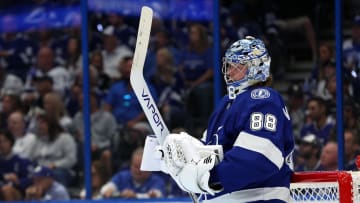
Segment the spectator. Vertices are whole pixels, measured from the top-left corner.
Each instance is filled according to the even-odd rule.
[[[36,144],[34,155],[34,159],[39,165],[48,167],[53,171],[55,180],[61,183],[65,186],[69,186],[71,183],[74,175],[72,169],[76,163],[77,159],[76,149],[76,145],[73,137],[69,134],[64,132],[55,117],[50,116],[45,114],[41,114],[37,116],[37,134],[38,138]]]
[[[328,104],[329,109],[329,113],[333,115],[334,118],[336,115],[336,91],[337,93],[336,86],[336,74],[333,74],[335,75],[331,75],[326,81],[326,85],[325,88],[323,92],[327,93],[328,96],[330,96],[326,99],[325,99]],[[349,83],[346,81],[344,81],[343,86],[343,96],[346,100],[347,99],[350,97],[350,92],[348,91],[349,85],[348,87]]]
[[[303,127],[302,126],[300,134],[302,138],[303,137],[308,134],[315,134],[316,136],[320,141],[321,145],[323,145],[327,142],[332,129],[334,128],[335,124],[335,122],[332,116],[328,114],[328,109],[327,104],[323,99],[316,97],[308,99],[307,107],[308,117],[310,118],[310,122],[309,123],[305,123]]]
[[[78,95],[81,94],[83,86],[83,74],[82,70],[77,73],[74,83],[71,87],[66,103],[66,108],[69,113],[69,114],[74,116],[80,109],[80,107],[78,101]],[[98,75],[96,70],[93,66],[89,66],[89,89],[93,91],[97,91],[99,97],[105,97],[104,95],[105,93],[101,91],[98,91],[97,84],[98,80],[97,79]]]
[[[91,90],[97,90],[97,82],[98,72],[94,65],[93,67],[92,65],[90,66],[89,67],[89,85]],[[81,69],[77,74],[75,80],[74,85],[78,85],[80,87],[84,86],[83,85],[83,72]]]
[[[4,201],[19,201],[23,199],[25,192],[26,188],[31,185],[31,179],[29,178],[32,168],[32,164],[30,160],[22,158],[17,155],[12,153],[12,149],[15,141],[13,135],[8,131],[0,131],[0,191],[3,195]]]
[[[336,82],[335,64],[329,64],[327,68],[325,69],[330,69],[330,75],[327,76],[324,81],[320,81],[318,85],[318,87],[316,95],[320,97],[325,100],[328,104],[329,110],[331,114],[335,117],[336,111],[336,92],[337,94],[336,85],[337,80]],[[343,97],[347,100],[348,100],[352,98],[352,89],[353,89],[347,78],[348,77],[344,77],[343,88],[343,93],[342,91]]]
[[[312,171],[319,167],[319,161],[321,150],[321,145],[317,137],[313,134],[308,134],[301,139],[297,156],[295,171]]]
[[[8,117],[12,112],[17,111],[22,111],[23,109],[21,100],[19,96],[18,95],[10,94],[6,94],[2,96],[1,100],[0,119],[0,129],[5,129],[7,126]]]
[[[360,132],[360,121],[358,116],[360,112],[359,113],[360,108],[358,103],[356,103],[353,99],[349,98],[344,100],[343,109],[343,124],[345,129],[353,129],[357,131],[358,132]]]
[[[159,50],[161,48],[166,48],[170,51],[173,56],[174,63],[177,67],[180,63],[180,50],[176,47],[173,45],[171,36],[169,32],[164,27],[163,29],[157,30],[154,35],[154,47],[153,47],[155,52]]]
[[[333,171],[338,170],[338,161],[337,157],[338,151],[338,144],[334,141],[329,140],[324,146],[322,149],[320,157],[320,162],[319,167],[315,168],[316,171]]]
[[[114,27],[114,31],[120,43],[123,44],[132,49],[136,48],[135,47],[136,40],[137,34],[136,30],[133,27],[126,23],[126,19],[125,16],[123,16],[117,13],[109,13],[108,15],[108,19],[109,25]]]
[[[94,160],[96,161],[92,161],[91,173],[92,177],[92,199],[100,199],[101,197],[100,190],[103,185],[107,182],[110,177],[110,174],[108,174],[106,168],[105,170],[104,166],[100,160]],[[80,193],[80,197],[81,199],[85,199],[86,195],[86,193],[85,189],[82,189]]]
[[[53,91],[53,83],[54,83],[52,78],[46,75],[42,76],[36,77],[33,80],[34,88],[36,89],[26,89],[26,90],[22,96],[22,99],[24,103],[25,108],[29,111],[29,113],[33,110],[37,108],[39,108],[43,109],[43,97],[48,93]]]
[[[71,135],[75,135],[75,126],[74,126],[72,118],[68,115],[62,98],[61,99],[61,95],[56,92],[49,92],[44,95],[43,100],[43,104],[46,114],[57,119],[60,125],[64,131],[71,134]]]
[[[104,43],[104,48],[102,51],[102,53],[104,61],[104,70],[107,75],[113,80],[117,80],[121,77],[121,73],[119,72],[118,67],[119,62],[123,60],[123,58],[128,56],[132,56],[132,52],[128,47],[124,45],[120,45],[116,36],[115,29],[113,26],[110,26],[106,27],[103,33]]]
[[[47,47],[51,48],[54,52],[54,63],[57,65],[61,66],[65,66],[66,60],[66,52],[68,39],[70,38],[69,35],[74,36],[80,36],[80,32],[76,33],[75,29],[76,30],[81,30],[77,24],[75,28],[69,28],[65,30],[60,28],[58,29],[52,29],[48,27],[44,26],[42,26],[35,30],[31,31],[31,37],[33,42],[36,43],[37,47],[37,51],[41,49],[43,47]],[[76,19],[72,19],[71,18],[72,23],[76,24],[77,20]],[[49,1],[45,1],[45,4],[49,3]],[[76,15],[72,15],[73,18]],[[71,26],[70,23],[69,26]],[[35,9],[36,11],[36,6]]]
[[[26,189],[26,195],[25,200],[30,201],[35,201],[56,200],[70,200],[70,198],[68,192],[64,186],[60,183],[55,180],[54,177],[52,170],[46,167],[43,166],[39,166],[34,169],[33,178],[34,183],[30,187]]]
[[[22,92],[24,87],[23,82],[19,77],[15,75],[10,73],[0,66],[0,95],[11,94],[20,95]]]
[[[7,73],[14,75],[20,78],[24,82],[26,77],[26,73],[27,73],[33,61],[35,53],[35,44],[33,43],[21,34],[17,33],[16,27],[20,24],[16,20],[15,15],[6,14],[2,16],[2,26],[7,30],[3,30],[2,34],[0,38],[0,66],[6,69]]]
[[[183,51],[181,60],[181,70],[184,77],[186,90],[188,93],[187,99],[187,109],[190,119],[198,121],[192,125],[202,128],[205,126],[207,120],[210,115],[213,104],[212,97],[212,91],[213,93],[212,84],[213,71],[212,62],[212,53],[205,27],[199,24],[194,24],[190,26],[189,38],[190,40],[187,49]]]
[[[336,71],[336,65],[334,59],[323,65],[323,71],[321,75],[322,77],[323,78],[317,81],[317,85],[315,95],[320,97],[324,99],[325,100],[332,99],[332,96],[327,88],[328,83],[331,78],[331,77],[335,77]]]
[[[158,198],[162,197],[165,193],[165,184],[162,178],[154,174],[149,171],[141,171],[140,168],[142,158],[143,150],[142,148],[138,148],[138,149],[134,151],[132,156],[131,161],[130,169],[123,170],[114,175],[109,182],[104,185],[101,189],[101,194],[104,198],[108,198],[116,196],[123,198],[135,198],[139,199],[150,198]]]
[[[70,74],[64,67],[60,66],[56,66],[54,59],[54,52],[52,48],[47,47],[43,47],[39,49],[37,56],[37,62],[35,66],[30,70],[27,77],[26,86],[29,90],[33,88],[34,79],[38,77],[42,77],[47,76],[51,77],[53,81],[53,90],[59,92],[63,96],[65,96],[70,87],[71,83],[71,79]]]
[[[355,171],[359,169],[357,167],[356,164],[357,157],[359,154],[359,141],[358,132],[352,129],[345,129],[344,134],[344,143],[345,165],[344,169],[347,170]]]
[[[119,67],[122,77],[122,79],[112,85],[107,96],[104,106],[105,110],[112,112],[117,121],[118,125],[124,128],[132,128],[138,123],[146,123],[145,119],[145,115],[132,89],[130,82],[130,72],[133,60],[132,57],[126,57],[120,62]],[[156,102],[157,98],[155,90],[151,84],[148,84],[148,86]]]
[[[14,111],[16,112],[11,113],[8,119],[8,129],[13,135],[15,139],[15,142],[12,150],[14,154],[16,154],[21,157],[29,159],[33,159],[36,141],[36,135],[30,132],[26,132],[26,125],[24,116],[23,112],[19,111]]]
[[[103,57],[100,51],[95,51],[91,54],[90,61],[90,65],[94,67],[96,70],[98,74],[97,77],[97,86],[99,89],[99,90],[104,92],[107,93],[107,92],[110,87],[111,83],[111,79],[104,71],[104,66]]]
[[[65,45],[63,42],[61,43],[58,41],[55,30],[46,28],[47,27],[43,26],[29,33],[32,35],[30,36],[35,44],[38,52],[42,47],[48,47],[53,50],[54,50],[54,62],[57,64],[64,64],[64,60],[62,56],[64,52],[64,49]]]
[[[152,79],[154,85],[159,96],[158,106],[164,118],[170,129],[181,126],[185,126],[185,108],[183,100],[184,94],[184,84],[182,79],[177,68],[174,63],[173,56],[168,48],[159,48],[156,54],[157,64],[156,72]]]
[[[81,46],[81,42],[79,38],[75,37],[70,37],[67,42],[67,44],[65,56],[65,63],[64,67],[66,68],[69,73],[71,77],[71,82],[73,82],[76,75],[80,70],[82,66]]]
[[[113,171],[118,171],[125,168],[129,168],[130,163],[132,154],[138,147],[144,146],[145,142],[145,137],[148,135],[153,133],[148,124],[143,122],[142,124],[141,122],[136,124],[131,128],[120,128],[117,134],[113,138],[111,142],[112,161]]]
[[[314,67],[312,70],[311,75],[311,80],[314,80],[315,82],[316,83],[325,79],[326,79],[327,75],[326,66],[334,61],[334,53],[335,51],[333,47],[328,43],[327,43],[324,42],[319,45],[319,57],[318,62]]]
[[[108,174],[111,174],[112,165],[111,160],[111,152],[110,147],[112,138],[117,132],[117,124],[114,116],[110,113],[99,108],[99,103],[95,92],[90,92],[90,103],[91,125],[91,150],[93,154],[94,159],[99,159],[103,165]],[[74,116],[74,123],[77,129],[76,135],[82,146],[84,135],[83,114],[81,110]],[[83,103],[83,96],[82,93],[79,97],[79,103],[81,107]]]
[[[360,15],[356,15],[353,20],[353,23],[351,29],[351,37],[350,39],[346,39],[343,44],[343,53],[344,65],[347,70],[354,70],[359,73],[360,67]]]
[[[291,85],[290,85],[287,91],[288,100],[287,103],[288,108],[290,117],[292,121],[294,135],[298,140],[300,137],[300,132],[301,128],[304,124],[305,116],[305,98],[304,94],[303,89],[299,84],[293,84]]]
[[[26,92],[22,95],[22,99],[23,103],[26,113],[26,119],[28,124],[27,129],[27,131],[35,133],[36,129],[36,116],[40,113],[44,113],[44,110],[43,99],[46,94],[53,91],[53,79],[50,77],[45,75],[45,76],[40,77],[36,77],[34,81],[35,83],[36,91],[32,91]]]
[[[166,48],[169,50],[173,57],[173,64],[178,67],[181,61],[181,53],[179,49],[173,45],[171,37],[169,32],[163,27],[162,27],[157,29],[152,28],[154,31],[154,35],[149,48],[149,51],[146,57],[144,69],[144,75],[145,79],[150,79],[148,78],[156,77],[156,67],[158,62],[157,58],[157,51],[162,48]]]
[[[38,77],[35,77],[33,81],[34,81],[35,90],[31,90],[27,91],[22,95],[22,99],[26,114],[26,119],[28,124],[27,129],[30,133],[31,132],[35,133],[36,129],[36,116],[40,113],[44,113],[44,106],[43,99],[46,94],[53,91],[53,79],[50,77],[46,75]]]
[[[359,14],[354,17],[353,22],[351,29],[351,38],[344,41],[343,46],[343,61],[345,74],[346,73],[352,76],[348,78],[351,80],[349,81],[354,87],[354,97],[355,101],[360,102],[360,75],[359,77],[360,71],[360,16]]]

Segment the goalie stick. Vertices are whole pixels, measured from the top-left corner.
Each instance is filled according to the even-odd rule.
[[[130,76],[130,81],[131,85],[140,104],[160,144],[164,142],[165,137],[170,133],[160,113],[154,100],[144,79],[143,70],[148,47],[150,36],[151,27],[153,15],[153,12],[151,8],[144,5],[141,10],[137,39],[136,44]],[[190,196],[194,203],[199,203],[198,198],[195,193],[189,193]]]

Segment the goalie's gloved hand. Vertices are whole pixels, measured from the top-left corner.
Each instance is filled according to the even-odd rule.
[[[180,188],[188,192],[204,194],[209,194],[214,195],[214,194],[223,190],[223,188],[221,185],[217,185],[217,187],[212,188],[209,186],[210,170],[215,166],[216,158],[214,154],[203,158],[197,163],[189,163],[184,166],[180,172],[173,177],[176,181]]]
[[[210,176],[210,171],[222,158],[222,147],[219,145],[211,145],[207,146],[205,145],[197,139],[185,133],[178,134],[169,134],[165,139],[161,148],[163,156],[162,170],[170,175],[174,179],[181,189],[188,192],[197,193],[208,193],[212,194],[221,191],[222,187],[218,190],[209,187],[208,183]]]

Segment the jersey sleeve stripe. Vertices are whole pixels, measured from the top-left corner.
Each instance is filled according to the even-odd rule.
[[[238,136],[235,142],[234,141],[234,146],[240,147],[249,150],[260,153],[261,154],[268,159],[280,169],[282,166],[284,162],[284,157],[283,159],[282,153],[270,140],[253,135],[242,131]]]

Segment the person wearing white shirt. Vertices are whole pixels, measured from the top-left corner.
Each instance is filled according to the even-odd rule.
[[[15,111],[9,115],[8,122],[8,128],[10,132],[14,135],[15,141],[15,142],[12,149],[13,153],[18,155],[23,158],[27,158],[31,160],[33,158],[34,148],[35,150],[36,137],[34,134],[26,132],[26,128],[25,124],[24,115],[21,111]]]
[[[103,31],[104,47],[102,53],[104,64],[104,72],[110,77],[115,80],[121,77],[120,72],[119,74],[118,68],[120,61],[126,56],[131,56],[134,54],[133,53],[127,46],[123,45],[119,45],[118,39],[117,38],[115,34],[115,30],[113,26],[109,26]]]
[[[34,81],[39,78],[50,77],[53,83],[53,90],[59,92],[63,97],[69,89],[72,83],[71,78],[70,72],[62,66],[56,66],[54,59],[54,50],[48,47],[42,47],[38,52],[36,65],[29,70],[25,84],[25,89],[34,89]]]

